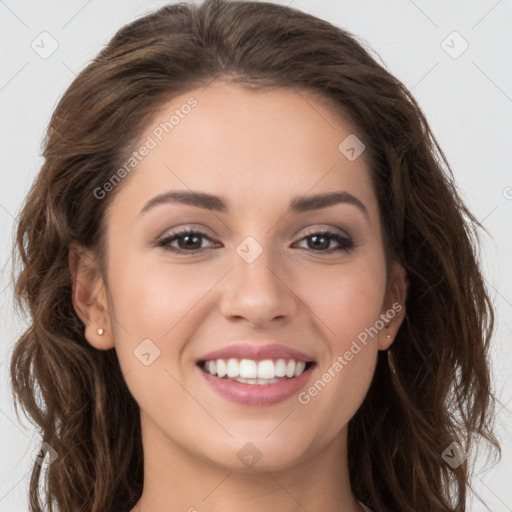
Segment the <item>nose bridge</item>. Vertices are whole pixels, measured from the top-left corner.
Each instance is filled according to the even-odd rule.
[[[277,317],[288,316],[293,313],[295,300],[278,261],[278,257],[270,247],[259,243],[254,236],[247,236],[236,246],[233,261],[233,269],[230,273],[229,284],[222,300],[222,310],[225,316],[241,316],[255,323],[263,323]],[[268,245],[272,236],[267,236],[265,240]]]

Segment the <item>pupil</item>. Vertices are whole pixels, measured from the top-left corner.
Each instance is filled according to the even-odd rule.
[[[314,242],[314,248],[319,248],[319,246],[322,248],[327,248],[327,247],[329,244],[325,236],[321,235],[315,235],[311,238],[315,241],[319,239],[323,239],[324,241],[324,243],[316,244],[318,243]]]
[[[188,234],[190,235],[184,235],[183,240],[186,240],[185,244],[187,248],[191,248],[191,246],[191,245],[195,245],[193,241],[192,244],[188,243],[189,239],[195,239],[195,243],[197,246],[197,242],[199,238],[200,237],[196,235],[192,235]],[[193,248],[195,248],[196,247],[192,247]]]

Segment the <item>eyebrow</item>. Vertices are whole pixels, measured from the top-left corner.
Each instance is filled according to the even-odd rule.
[[[202,192],[194,191],[170,191],[158,195],[149,200],[140,211],[139,216],[158,205],[167,204],[181,204],[218,212],[225,213],[229,213],[229,206],[227,200],[221,197]],[[368,219],[369,217],[368,210],[364,204],[356,197],[345,191],[337,191],[308,196],[299,196],[291,200],[288,209],[288,213],[300,213],[307,212],[332,206],[338,204],[350,204],[355,206],[361,210]]]

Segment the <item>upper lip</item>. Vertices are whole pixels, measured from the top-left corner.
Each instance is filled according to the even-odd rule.
[[[244,343],[230,345],[210,352],[199,359],[198,362],[202,362],[210,360],[223,359],[249,359],[259,361],[267,359],[277,360],[278,359],[292,359],[297,361],[310,362],[315,361],[312,357],[304,353],[290,347],[284,345],[273,343],[262,345],[260,340],[258,344]]]

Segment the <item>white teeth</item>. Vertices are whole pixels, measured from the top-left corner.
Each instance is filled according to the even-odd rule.
[[[203,366],[204,370],[212,375],[220,377],[225,377],[249,384],[265,384],[279,382],[275,377],[283,377],[292,378],[300,376],[305,370],[306,363],[302,361],[279,359],[275,361],[270,359],[260,361],[256,361],[249,359],[240,359],[231,358],[227,360],[221,359],[206,361]]]
[[[277,379],[247,379],[240,377],[233,379],[238,382],[254,385],[269,384],[277,383],[280,381]]]
[[[229,359],[227,363],[227,374],[228,378],[232,378],[240,376],[239,375],[239,364],[237,360],[235,359]]]
[[[300,361],[296,363],[295,373],[294,376],[296,377],[302,374],[304,371],[306,364],[305,362],[301,361]]]
[[[216,360],[216,372],[218,377],[223,377],[227,374],[227,370],[225,361],[221,359],[217,359],[219,360]]]
[[[241,378],[248,379],[254,379],[258,377],[258,366],[257,362],[252,360],[246,359],[241,359],[239,366],[239,374]]]
[[[294,377],[295,375],[295,361],[291,360],[289,361],[288,361],[286,369],[286,376],[290,378]]]
[[[286,362],[284,359],[280,359],[276,361],[275,369],[275,373],[276,377],[284,377],[286,374]]]
[[[263,360],[258,363],[258,379],[270,379],[275,378],[275,366],[273,360]]]

